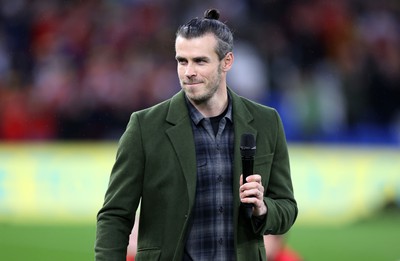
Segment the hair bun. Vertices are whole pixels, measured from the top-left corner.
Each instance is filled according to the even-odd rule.
[[[204,18],[209,19],[218,20],[220,16],[220,14],[218,10],[214,9],[209,9],[204,12]]]

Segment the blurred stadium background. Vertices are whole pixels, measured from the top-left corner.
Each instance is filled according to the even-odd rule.
[[[242,95],[276,108],[282,116],[290,148],[293,180],[300,210],[298,221],[287,236],[288,244],[307,260],[400,260],[400,130],[400,2],[396,0],[286,0],[264,1],[251,0],[189,1],[132,0],[44,1],[15,0],[0,2],[0,260],[92,260],[95,231],[95,215],[101,204],[115,155],[118,138],[124,130],[131,112],[152,105],[169,97],[179,90],[174,57],[174,35],[178,25],[212,7],[220,8],[222,19],[235,31],[235,65],[228,79],[230,86]]]

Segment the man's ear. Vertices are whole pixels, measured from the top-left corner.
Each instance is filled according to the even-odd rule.
[[[234,61],[234,57],[233,52],[228,52],[225,56],[222,61],[222,70],[226,72],[230,70],[232,66]]]

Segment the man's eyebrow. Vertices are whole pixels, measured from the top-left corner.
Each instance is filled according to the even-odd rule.
[[[179,61],[182,60],[186,60],[186,58],[180,56],[176,56],[175,59]]]
[[[209,61],[210,59],[206,56],[200,56],[198,57],[194,57],[193,60],[196,61]]]
[[[199,57],[195,57],[191,60],[196,61],[208,61],[210,60],[209,57],[205,56],[197,56]],[[186,60],[188,59],[180,56],[176,56],[175,59],[179,61]]]

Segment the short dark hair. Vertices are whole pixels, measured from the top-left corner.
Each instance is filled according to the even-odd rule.
[[[209,9],[205,11],[203,18],[195,18],[191,20],[185,24],[179,27],[176,33],[176,37],[180,36],[187,39],[195,38],[203,36],[208,33],[214,34],[217,39],[217,43],[216,52],[220,60],[221,60],[225,57],[227,53],[233,51],[233,35],[231,31],[228,26],[224,23],[218,20],[220,16],[219,10],[214,9]]]

